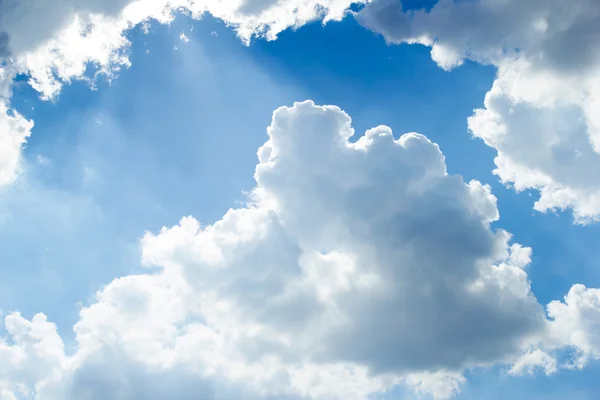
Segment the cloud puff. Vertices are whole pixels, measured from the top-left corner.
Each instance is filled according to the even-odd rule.
[[[549,316],[552,320],[551,331],[556,343],[568,345],[576,351],[575,358],[571,365],[580,369],[591,361],[600,359],[600,289],[593,289],[580,285],[574,285],[565,297],[564,302],[556,301],[551,302],[547,307]]]
[[[566,2],[557,0],[507,1],[481,0],[462,2],[441,0],[429,11],[403,11],[399,0],[378,0],[368,5],[356,16],[362,24],[382,34],[389,43],[420,43],[431,47],[432,58],[444,69],[456,68],[466,59],[498,66],[498,75],[493,87],[486,96],[484,108],[477,110],[469,122],[470,131],[498,151],[495,172],[504,183],[513,185],[517,190],[535,189],[540,191],[541,197],[534,207],[540,211],[571,208],[578,223],[591,222],[600,219],[600,182],[591,176],[600,164],[600,121],[596,111],[600,104],[600,48],[596,40],[600,35],[600,3],[594,0],[577,0]]]
[[[583,291],[576,287],[563,303],[550,304],[551,322],[531,292],[525,268],[529,262],[530,249],[511,243],[509,233],[490,228],[499,215],[490,188],[476,181],[465,183],[460,176],[447,175],[442,151],[421,134],[409,133],[396,140],[387,126],[373,128],[355,142],[349,140],[354,134],[349,116],[335,106],[318,107],[309,101],[276,110],[268,130],[269,140],[260,148],[255,173],[256,184],[247,206],[231,210],[213,225],[202,226],[192,217],[183,218],[177,226],[146,234],[142,241],[142,260],[150,272],[116,279],[97,293],[95,302],[80,311],[74,351],[67,351],[54,326],[41,314],[28,321],[15,313],[6,318],[10,342],[0,342],[0,358],[9,361],[0,368],[0,392],[6,400],[21,396],[45,400],[124,398],[130,399],[175,397],[217,399],[363,399],[402,383],[442,400],[455,394],[465,381],[461,374],[466,367],[512,364],[515,373],[545,365],[528,353],[540,349],[550,360],[552,351],[568,344],[591,356],[598,341],[578,339],[595,327],[571,323],[578,314],[572,309],[591,302],[577,300]],[[590,316],[597,319],[600,309],[586,306]]]
[[[12,183],[16,178],[22,166],[21,151],[27,139],[30,135],[33,126],[33,122],[25,118],[16,111],[8,108],[7,103],[0,98],[0,187]]]

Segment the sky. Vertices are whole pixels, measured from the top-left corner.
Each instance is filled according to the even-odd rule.
[[[600,105],[600,4],[593,0],[403,0],[259,0],[219,1],[157,0],[63,1],[51,7],[44,0],[0,1],[0,400],[159,399],[251,400],[560,399],[597,399],[600,350],[600,200],[600,121],[596,111]]]

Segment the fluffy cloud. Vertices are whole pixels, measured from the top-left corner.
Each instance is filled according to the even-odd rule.
[[[564,302],[556,301],[551,302],[547,307],[549,316],[552,320],[551,327],[552,336],[558,345],[566,344],[576,350],[575,358],[571,364],[573,367],[582,368],[591,361],[600,359],[600,289],[593,289],[580,285],[574,285],[565,297]]]
[[[3,34],[5,61],[14,66],[14,71],[30,74],[30,84],[46,98],[56,96],[64,82],[83,78],[87,66],[91,64],[97,67],[99,72],[111,75],[121,67],[129,64],[126,51],[129,43],[123,33],[130,28],[151,19],[164,23],[171,22],[174,12],[184,12],[196,19],[207,13],[233,27],[244,42],[249,42],[254,35],[274,40],[280,32],[290,27],[298,27],[312,20],[321,19],[325,22],[342,19],[352,0],[239,0],[230,1],[210,0],[118,0],[102,1],[94,0],[80,1],[66,0],[51,4],[44,0],[7,0],[0,3],[0,30]]]
[[[0,96],[0,188],[4,185],[12,183],[16,178],[22,166],[21,151],[27,139],[31,133],[31,128],[33,127],[33,123],[25,118],[16,111],[9,108]]]
[[[0,187],[12,183],[15,179],[21,167],[21,150],[30,134],[33,123],[27,120],[15,110],[10,108],[9,100],[11,89],[11,81],[13,77],[12,68],[4,66],[0,62]],[[1,55],[2,43],[0,38],[0,59]]]
[[[595,0],[577,0],[566,2],[558,0],[479,0],[464,2],[441,0],[429,11],[403,11],[399,0],[378,0],[368,5],[357,17],[362,24],[382,34],[389,43],[420,43],[431,47],[432,58],[444,69],[456,68],[466,59],[498,66],[498,76],[485,101],[485,108],[477,110],[468,123],[473,134],[498,151],[495,172],[504,183],[512,185],[518,190],[538,189],[541,196],[535,207],[538,211],[572,208],[576,222],[588,222],[600,219],[600,181],[592,175],[600,165],[600,122],[597,111],[600,102],[600,48],[597,43],[600,32],[600,4]]]
[[[596,356],[598,342],[588,321],[599,319],[598,295],[576,286],[563,302],[549,305],[550,322],[531,292],[525,269],[530,260],[530,249],[511,243],[509,233],[490,228],[499,215],[489,187],[446,174],[444,158],[438,147],[422,135],[411,133],[395,139],[387,126],[373,128],[355,142],[349,140],[354,134],[349,116],[334,106],[319,107],[308,101],[276,110],[268,130],[269,140],[260,148],[255,173],[256,184],[247,206],[231,210],[213,225],[202,226],[192,217],[183,218],[177,226],[146,234],[142,241],[142,260],[150,272],[116,279],[97,293],[95,302],[81,310],[73,351],[67,351],[54,326],[41,314],[28,321],[16,313],[5,318],[10,341],[0,341],[0,357],[6,361],[0,369],[0,399],[25,398],[53,400],[120,398],[124,399],[197,398],[199,392],[205,399],[364,399],[402,383],[441,400],[453,396],[465,381],[461,372],[469,367],[509,364],[515,374],[553,363],[552,350],[567,346],[578,348],[577,356]]]
[[[324,22],[341,19],[353,0],[169,0],[88,0],[84,1],[66,0],[50,2],[43,0],[0,0],[0,186],[10,183],[14,180],[20,168],[21,151],[32,125],[13,111],[9,112],[11,83],[15,76],[20,73],[26,74],[30,85],[39,92],[43,100],[57,96],[64,84],[77,79],[90,80],[88,67],[92,67],[96,74],[102,74],[112,79],[121,68],[129,66],[128,49],[130,44],[125,35],[127,30],[152,19],[164,23],[170,23],[175,12],[182,12],[198,19],[207,14],[222,20],[235,29],[239,37],[248,44],[254,35],[272,40],[282,31],[290,27],[298,27],[310,21],[320,19]]]

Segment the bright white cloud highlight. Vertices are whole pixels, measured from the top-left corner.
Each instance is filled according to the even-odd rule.
[[[189,43],[190,39],[183,33],[181,33],[179,37],[182,42],[185,43]]]
[[[280,32],[290,27],[299,27],[310,21],[321,19],[325,22],[342,19],[352,0],[240,0],[227,1],[209,0],[198,1],[186,0],[159,0],[63,1],[60,6],[43,0],[9,1],[0,2],[0,28],[5,38],[4,52],[15,71],[30,74],[30,84],[45,97],[52,97],[56,95],[64,82],[82,78],[88,64],[94,64],[99,71],[110,75],[120,67],[128,65],[126,50],[129,44],[123,33],[130,28],[151,19],[164,23],[170,22],[175,12],[187,13],[194,18],[201,18],[205,13],[222,20],[233,28],[244,42],[249,42],[253,36],[275,39]]]
[[[595,172],[600,168],[600,122],[597,111],[600,105],[600,47],[597,40],[600,35],[600,2],[593,0],[483,0],[463,1],[441,0],[429,11],[402,12],[400,0],[376,0],[357,15],[360,23],[382,34],[391,43],[420,43],[431,47],[432,58],[444,69],[456,68],[466,59],[498,66],[498,77],[486,97],[484,108],[477,110],[469,120],[470,131],[498,152],[495,172],[504,183],[514,186],[516,190],[535,189],[542,195],[534,208],[540,211],[571,208],[577,222],[584,223],[600,219],[600,181]]]
[[[0,392],[2,399],[35,398],[40,400],[201,398],[210,399],[363,399],[402,383],[418,392],[446,400],[461,389],[464,368],[511,363],[513,374],[552,364],[552,351],[568,345],[577,348],[576,362],[584,355],[598,355],[593,323],[600,315],[596,293],[576,285],[563,302],[549,305],[550,321],[531,292],[524,267],[530,262],[530,249],[510,243],[510,235],[489,225],[499,217],[490,188],[476,181],[465,183],[460,176],[447,175],[442,151],[422,135],[410,133],[394,140],[389,127],[375,127],[353,144],[349,140],[354,134],[349,116],[336,107],[305,102],[275,110],[267,141],[258,152],[259,162],[255,171],[256,187],[247,206],[229,211],[215,224],[203,226],[192,217],[183,218],[177,226],[146,234],[142,241],[142,260],[150,272],[116,279],[98,292],[95,302],[81,310],[74,351],[67,353],[54,327],[40,314],[29,321],[14,313],[5,319],[9,341],[0,341],[0,357],[9,361],[0,367]]]
[[[12,183],[16,178],[22,167],[21,151],[31,133],[33,122],[26,119],[16,111],[8,108],[7,103],[0,97],[0,187]]]

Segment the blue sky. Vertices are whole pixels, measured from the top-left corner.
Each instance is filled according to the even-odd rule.
[[[512,232],[514,242],[533,248],[531,263],[526,269],[533,293],[541,305],[563,298],[574,284],[600,288],[599,224],[575,224],[571,210],[541,213],[532,207],[540,195],[534,186],[518,193],[493,174],[496,150],[468,132],[467,120],[482,103],[496,78],[494,62],[482,64],[467,59],[461,66],[447,72],[432,60],[431,49],[424,45],[389,45],[379,34],[367,29],[350,16],[339,22],[312,22],[295,30],[284,30],[275,41],[256,39],[245,47],[232,29],[211,16],[198,21],[179,13],[170,25],[153,22],[147,35],[139,26],[128,32],[131,65],[110,82],[100,75],[92,91],[88,82],[73,79],[56,98],[46,101],[21,77],[14,83],[10,106],[36,123],[23,151],[24,168],[15,182],[0,189],[0,307],[4,315],[17,310],[28,320],[41,311],[53,322],[71,354],[77,352],[77,336],[72,327],[81,319],[80,310],[96,302],[95,293],[118,277],[148,273],[141,265],[143,234],[176,225],[183,216],[192,216],[203,225],[216,224],[230,208],[244,207],[247,192],[255,187],[254,171],[257,164],[257,149],[268,139],[266,130],[275,109],[309,99],[320,105],[337,105],[351,117],[356,141],[368,129],[382,124],[392,128],[395,139],[408,132],[419,132],[441,147],[449,173],[490,185],[501,217],[491,226]],[[594,399],[599,390],[597,362],[593,362],[583,371],[560,370],[547,378],[542,371],[519,377],[508,376],[505,365],[467,370],[465,383],[456,399]],[[379,398],[413,398],[412,390],[398,386]],[[405,8],[431,7],[435,1],[404,2]],[[190,41],[186,44],[179,38],[183,32]]]

